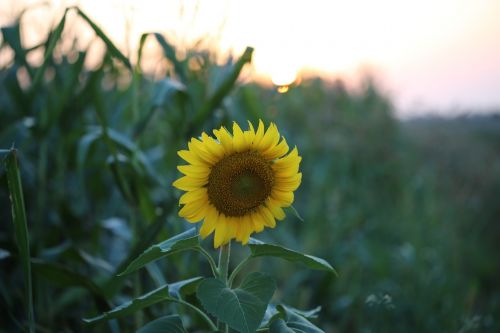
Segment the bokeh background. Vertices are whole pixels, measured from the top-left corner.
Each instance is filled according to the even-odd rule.
[[[273,300],[304,309],[323,307],[316,324],[327,332],[500,332],[500,222],[500,2],[492,0],[372,1],[245,2],[241,1],[26,1],[4,0],[0,3],[0,149],[18,148],[27,211],[33,262],[35,313],[39,332],[134,332],[133,317],[88,328],[80,320],[133,297],[139,283],[144,293],[164,282],[209,272],[209,268],[194,253],[159,262],[133,279],[114,277],[141,250],[190,226],[177,216],[179,193],[170,186],[178,176],[175,166],[181,162],[175,152],[185,147],[188,139],[218,126],[261,119],[275,122],[290,144],[297,145],[302,156],[303,181],[294,205],[304,221],[291,214],[275,229],[257,236],[328,260],[339,272],[338,278],[275,259],[256,260],[251,268],[271,272],[280,283]],[[25,324],[22,277],[13,232],[4,166],[0,167],[0,332],[21,331]],[[143,312],[146,320],[173,310],[169,305],[160,305]],[[189,332],[203,332],[200,322],[186,321]],[[66,8],[76,5],[82,10],[69,9],[63,27],[60,23]],[[245,249],[236,247],[234,263],[245,254]]]

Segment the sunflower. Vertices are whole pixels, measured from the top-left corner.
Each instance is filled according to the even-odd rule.
[[[216,248],[235,239],[243,244],[247,243],[252,233],[262,231],[265,227],[274,228],[277,220],[282,220],[286,217],[283,208],[291,205],[294,199],[294,191],[300,186],[302,175],[299,171],[300,158],[296,147],[290,152],[285,138],[281,138],[276,125],[271,123],[266,131],[263,123],[260,119],[256,132],[250,121],[248,130],[244,131],[234,121],[232,134],[224,127],[213,131],[215,138],[204,133],[198,138],[192,138],[188,145],[188,150],[179,150],[178,155],[189,164],[178,166],[178,170],[185,175],[174,182],[173,186],[186,192],[180,197],[179,205],[183,205],[179,212],[180,216],[192,223],[203,222],[199,232],[204,239],[215,231],[214,246]]]

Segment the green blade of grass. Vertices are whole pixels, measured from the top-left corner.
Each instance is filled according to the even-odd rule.
[[[44,60],[41,66],[37,70],[33,79],[33,82],[30,89],[31,92],[35,92],[37,89],[43,77],[48,64],[50,58],[51,58],[57,43],[61,37],[65,24],[66,20],[66,16],[69,9],[66,9],[60,21],[57,26],[51,34],[49,42],[44,55]]]
[[[7,180],[9,189],[14,227],[15,237],[19,252],[19,257],[21,261],[24,273],[25,295],[25,300],[26,310],[28,317],[29,332],[35,332],[35,323],[33,305],[32,283],[30,258],[29,237],[27,225],[26,214],[19,168],[18,163],[16,150],[12,148],[5,160]]]
[[[171,61],[174,67],[176,73],[179,77],[182,82],[186,82],[187,76],[185,69],[183,65],[177,58],[175,52],[175,48],[169,43],[167,41],[164,36],[159,33],[153,33],[156,39],[162,48],[164,52],[165,57],[170,61]]]
[[[129,60],[113,43],[110,39],[97,24],[95,24],[79,7],[74,7],[76,10],[79,16],[83,18],[91,27],[99,38],[104,42],[107,48],[109,53],[114,57],[121,61],[129,70],[132,70],[132,66]]]
[[[250,47],[247,47],[243,54],[234,65],[232,69],[222,82],[217,88],[213,95],[208,99],[203,106],[195,116],[193,123],[194,127],[201,125],[214,110],[219,107],[225,97],[227,96],[234,86],[239,75],[245,64],[251,62],[252,56],[254,49]]]

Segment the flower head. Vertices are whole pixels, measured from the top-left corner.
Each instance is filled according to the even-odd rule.
[[[233,134],[223,127],[214,131],[215,139],[203,132],[199,139],[193,137],[188,144],[188,150],[182,150],[177,153],[189,165],[179,165],[178,170],[186,176],[174,181],[173,186],[187,192],[179,199],[179,204],[183,205],[178,214],[191,223],[203,222],[200,232],[201,237],[205,238],[215,231],[214,248],[235,239],[246,245],[252,233],[261,231],[266,227],[274,228],[277,220],[284,220],[285,214],[282,208],[290,206],[294,199],[294,192],[300,184],[302,175],[299,171],[300,158],[296,147],[290,152],[286,140],[280,137],[277,127],[272,122],[266,131],[263,122],[260,120],[256,131],[249,121],[249,130],[243,131],[237,123],[233,123]]]

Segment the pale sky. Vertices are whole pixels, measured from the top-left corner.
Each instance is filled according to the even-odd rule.
[[[451,113],[469,109],[483,111],[500,106],[500,0],[424,0],[416,1],[394,0],[310,0],[306,1],[190,0],[86,0],[74,1],[52,0],[50,7],[42,7],[24,21],[30,21],[31,27],[24,30],[25,43],[34,43],[43,27],[58,20],[64,6],[77,4],[109,34],[123,50],[135,49],[141,32],[158,31],[186,46],[203,37],[206,44],[214,45],[224,52],[241,53],[247,45],[255,47],[253,75],[280,83],[293,80],[297,73],[317,73],[328,79],[344,77],[355,83],[366,69],[374,74],[384,89],[392,96],[401,115],[430,111]],[[0,0],[0,24],[5,24],[26,5],[41,2],[30,0]],[[92,32],[81,32],[81,36],[91,38]]]

